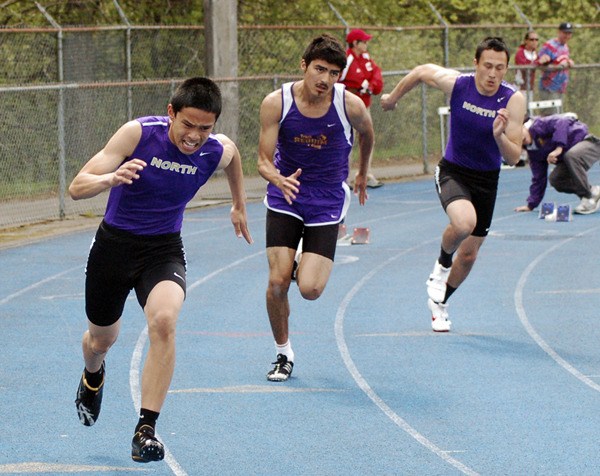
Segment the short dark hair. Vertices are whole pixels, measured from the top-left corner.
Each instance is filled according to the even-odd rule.
[[[328,34],[322,34],[321,36],[315,37],[307,47],[302,57],[302,58],[307,66],[314,60],[322,60],[337,66],[342,70],[345,68],[347,59],[346,58],[346,53],[344,48],[338,39]]]
[[[222,110],[222,99],[220,89],[216,83],[209,78],[201,77],[194,77],[186,80],[178,87],[171,98],[170,103],[175,114],[186,107],[191,107],[215,114],[217,120]]]
[[[510,59],[510,53],[508,48],[504,41],[501,37],[486,37],[477,47],[475,57],[476,61],[478,62],[484,50],[493,50],[499,52],[505,52],[507,57],[507,64]]]

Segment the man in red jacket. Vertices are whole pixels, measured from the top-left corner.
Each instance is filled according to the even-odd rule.
[[[380,94],[383,88],[383,81],[381,69],[371,58],[367,50],[367,42],[373,37],[360,29],[354,29],[347,34],[346,41],[348,45],[347,54],[347,64],[340,77],[339,81],[345,85],[347,90],[357,95],[362,99],[370,115],[371,96]],[[384,184],[377,180],[370,171],[367,176],[367,186],[370,188],[377,188]]]

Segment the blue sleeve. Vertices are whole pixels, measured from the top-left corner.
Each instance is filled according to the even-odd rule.
[[[538,54],[538,58],[545,54],[549,56],[551,59],[551,63],[555,58],[555,54],[549,46],[548,42],[545,42]]]

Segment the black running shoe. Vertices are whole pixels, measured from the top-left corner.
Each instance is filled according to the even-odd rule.
[[[294,259],[291,275],[291,279],[292,281],[296,281],[297,279],[297,274],[298,262],[295,260]]]
[[[272,363],[276,366],[272,370],[267,373],[267,379],[270,381],[285,381],[291,376],[293,368],[293,362],[289,361],[286,356],[282,354],[277,354],[277,361]]]
[[[100,412],[103,392],[105,364],[103,361],[101,368],[102,372],[102,383],[96,388],[89,386],[85,378],[85,369],[82,375],[79,385],[75,402],[78,416],[82,424],[86,426],[92,426],[98,418]]]
[[[160,461],[164,459],[164,446],[155,436],[155,430],[149,425],[142,425],[132,438],[132,458],[135,462],[142,463],[146,463],[154,461]]]

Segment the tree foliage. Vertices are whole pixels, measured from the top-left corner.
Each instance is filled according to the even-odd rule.
[[[519,13],[520,9],[531,23],[544,23],[557,24],[562,21],[570,21],[576,23],[593,23],[600,16],[598,4],[595,0],[517,0],[513,2],[499,2],[495,0],[351,0],[330,0],[325,2],[318,0],[301,0],[293,2],[281,2],[281,0],[239,0],[239,21],[244,24],[339,24],[340,20],[335,13],[336,11],[348,25],[362,25],[399,27],[415,25],[439,25],[438,14],[449,24],[525,23]]]
[[[439,25],[438,15],[449,24],[505,24],[514,23],[557,24],[562,21],[586,24],[595,23],[600,17],[600,8],[596,0],[518,0],[507,2],[492,0],[300,0],[293,1],[270,0],[238,0],[238,20],[241,25],[363,25],[389,27],[403,27],[417,25]],[[130,23],[138,25],[180,25],[203,24],[203,0],[117,0]],[[113,0],[37,0],[40,4],[56,22],[63,26],[113,25],[123,23]],[[32,0],[0,0],[0,23],[4,26],[48,26],[47,20]],[[519,10],[525,15],[526,19],[521,17]]]
[[[117,0],[127,19],[133,25],[179,25],[202,24],[203,20],[202,2],[197,0]],[[38,0],[37,2],[61,27],[76,26],[90,26],[123,24],[114,0]],[[3,26],[17,27],[49,26],[47,19],[32,0],[10,0],[0,3],[0,21]]]

